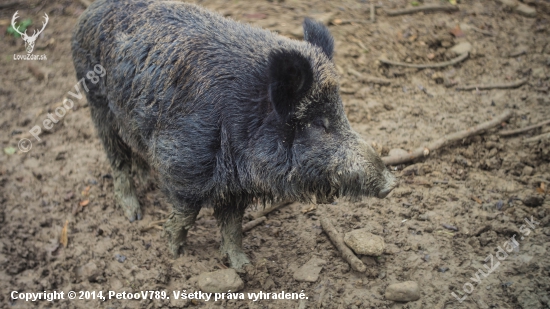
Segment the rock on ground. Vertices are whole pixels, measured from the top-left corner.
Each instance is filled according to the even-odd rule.
[[[293,276],[296,281],[303,282],[316,282],[322,269],[322,266],[326,264],[326,261],[321,259],[316,258],[312,258],[301,267],[295,271]]]
[[[368,232],[367,229],[359,229],[346,233],[344,236],[344,242],[357,254],[376,256],[382,255],[384,251],[385,245],[384,239],[381,237]]]
[[[244,288],[244,284],[242,280],[234,269],[230,268],[211,272],[203,273],[198,276],[198,285],[201,291],[209,293],[224,293],[229,291],[234,292],[239,291]]]
[[[472,47],[471,43],[467,42],[461,42],[451,48],[450,50],[458,55],[466,53],[471,51]]]
[[[521,3],[520,3],[514,8],[517,13],[526,17],[532,17],[530,18],[536,17],[537,13],[536,14],[536,9],[529,6],[525,4]]]
[[[390,285],[386,288],[385,297],[388,300],[404,302],[419,300],[420,296],[420,292],[419,287],[417,283],[413,281],[407,281],[405,282],[395,283]]]

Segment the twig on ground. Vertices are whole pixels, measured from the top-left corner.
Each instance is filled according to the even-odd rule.
[[[294,202],[289,201],[285,201],[280,203],[264,209],[254,214],[253,213],[253,218],[256,219],[265,216],[271,212],[273,211],[289,205],[293,203]]]
[[[366,267],[363,263],[344,243],[343,236],[339,233],[337,231],[332,224],[329,219],[325,218],[321,218],[321,225],[323,229],[328,236],[331,241],[338,250],[343,258],[347,261],[354,270],[360,272],[366,272]]]
[[[545,139],[550,139],[550,132],[548,133],[547,133],[536,136],[529,138],[523,140],[523,143],[527,143],[536,142]]]
[[[79,2],[84,6],[87,8],[88,7],[92,4],[91,3],[89,0],[78,0],[78,2]]]
[[[498,125],[512,117],[512,112],[508,110],[491,120],[472,127],[443,137],[425,146],[420,147],[405,155],[393,156],[388,156],[381,158],[386,165],[394,165],[406,163],[422,157],[428,156],[431,152],[440,148],[450,143],[464,139],[471,136],[477,135],[488,129]]]
[[[368,75],[366,75],[351,68],[348,68],[348,73],[357,77],[361,82],[377,84],[382,85],[390,85],[392,81],[388,79],[380,78]]]
[[[498,133],[498,135],[503,136],[507,136],[514,135],[525,132],[541,127],[545,125],[550,124],[550,119],[540,123],[522,128],[511,130],[502,131]]]
[[[374,5],[375,4],[371,2],[370,5],[370,19],[371,23],[375,23],[376,19],[375,18],[375,14],[376,10]]]
[[[371,76],[363,76],[362,81],[367,83],[371,83],[381,85],[389,85],[391,84],[391,80],[386,79],[382,78],[379,78]]]
[[[485,84],[478,85],[460,86],[455,89],[458,90],[465,91],[470,90],[479,90],[500,89],[507,89],[516,88],[521,86],[525,84],[528,80],[526,77],[525,79],[521,79],[510,83]]]
[[[489,31],[483,30],[474,26],[470,26],[473,30],[480,33],[484,35],[490,36],[494,36],[494,34],[493,33]]]
[[[398,66],[402,66],[412,68],[424,69],[427,68],[437,68],[449,66],[453,65],[462,61],[468,57],[469,53],[467,52],[466,52],[453,59],[449,61],[436,63],[416,64],[405,63],[389,60],[385,58],[379,58],[379,61],[383,63]]]
[[[391,10],[385,10],[386,14],[389,16],[397,16],[401,15],[412,14],[420,12],[434,12],[438,11],[453,12],[457,11],[460,9],[456,6],[442,5],[423,5],[425,6],[421,6],[403,9]]]
[[[264,216],[263,216],[261,217],[260,217],[251,221],[250,221],[243,225],[242,230],[244,232],[245,232],[250,230],[256,226],[266,221],[268,219]]]

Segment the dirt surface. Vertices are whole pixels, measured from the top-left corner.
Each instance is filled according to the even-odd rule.
[[[205,210],[190,233],[186,254],[175,260],[171,258],[161,229],[141,230],[152,222],[167,218],[170,206],[154,184],[137,183],[145,219],[131,224],[114,204],[111,170],[92,123],[86,100],[75,100],[75,107],[37,141],[28,131],[55,112],[76,82],[70,51],[72,28],[84,8],[79,0],[24,1],[0,11],[1,60],[0,107],[0,308],[166,308],[170,307],[249,308],[550,308],[550,199],[546,195],[550,182],[550,140],[523,144],[522,139],[550,131],[550,126],[509,137],[498,137],[498,129],[515,129],[550,119],[550,21],[548,0],[529,1],[537,16],[528,18],[494,1],[458,1],[459,11],[388,17],[383,10],[410,7],[410,1],[377,1],[376,23],[370,22],[368,1],[200,1],[201,5],[238,20],[262,27],[299,39],[302,18],[308,15],[327,22],[336,40],[335,62],[341,75],[342,97],[352,126],[384,154],[397,147],[409,151],[441,136],[484,122],[508,109],[515,113],[511,120],[485,134],[445,147],[413,165],[391,167],[400,179],[399,187],[386,199],[367,199],[359,203],[338,202],[307,211],[311,205],[294,204],[269,214],[267,221],[246,233],[243,244],[255,267],[241,276],[245,284],[242,292],[305,292],[308,300],[228,300],[213,302],[182,300],[75,300],[28,302],[10,299],[10,292],[73,291],[135,292],[144,291],[196,291],[198,274],[226,268],[218,254],[219,232],[212,214]],[[341,234],[362,227],[385,239],[385,253],[378,257],[359,256],[367,266],[367,273],[357,273],[343,260],[320,226],[320,217],[328,217]],[[5,34],[14,11],[19,10],[20,19],[31,18],[37,28],[45,11],[50,21],[37,41],[34,53],[48,55],[45,61],[15,61],[12,54],[26,54],[23,40]],[[410,63],[435,63],[457,57],[449,50],[461,41],[472,44],[470,57],[455,66],[421,70],[379,64],[379,57]],[[385,299],[386,286],[403,281],[416,281],[420,289],[420,300],[402,303]],[[323,261],[317,282],[296,282],[294,272],[313,258]],[[529,82],[516,89],[456,91],[455,86],[511,82],[527,77]],[[34,145],[26,154],[18,149],[19,140],[27,137]],[[389,86],[370,83],[366,77],[389,79]],[[515,234],[519,247],[512,248],[508,240]],[[66,222],[67,247],[63,247],[63,228]],[[526,219],[535,221],[528,236]],[[495,271],[487,275],[487,266]]]

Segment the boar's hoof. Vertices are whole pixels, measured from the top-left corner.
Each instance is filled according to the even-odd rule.
[[[186,241],[188,231],[193,225],[199,210],[193,210],[185,213],[172,212],[164,225],[164,228],[167,234],[168,238],[168,243],[169,249],[172,254],[174,259],[177,259],[182,251],[184,245]]]
[[[115,191],[115,195],[117,203],[124,211],[125,215],[126,215],[130,222],[134,222],[136,219],[141,221],[142,217],[141,207],[135,195],[127,195],[129,194],[124,195],[119,191]]]
[[[247,256],[242,250],[230,249],[226,250],[222,249],[222,256],[223,258],[227,258],[231,267],[239,272],[240,271],[244,271],[244,266],[248,264],[250,264],[250,262]]]
[[[136,220],[142,220],[142,214],[140,206],[133,183],[128,171],[129,168],[126,166],[121,169],[113,169],[114,177],[114,189],[115,199],[118,206],[122,208],[130,222],[134,222]]]

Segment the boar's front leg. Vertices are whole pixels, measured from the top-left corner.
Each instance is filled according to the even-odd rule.
[[[91,91],[88,95],[88,99],[91,109],[92,118],[96,126],[100,138],[102,142],[112,168],[114,181],[114,192],[116,204],[123,209],[124,213],[130,221],[141,220],[142,214],[134,185],[131,177],[132,161],[133,154],[131,149],[122,139],[118,134],[118,131],[114,116],[109,109],[106,98],[93,95]]]
[[[185,243],[189,229],[191,229],[195,222],[197,216],[200,210],[200,208],[197,209],[185,206],[179,209],[174,206],[174,208],[167,221],[164,225],[165,230],[168,236],[169,248],[175,259],[180,255],[180,250]]]
[[[249,260],[242,248],[242,239],[243,235],[242,228],[242,223],[244,212],[246,207],[241,207],[228,209],[223,207],[216,207],[214,214],[221,228],[221,236],[222,238],[220,251],[223,258],[227,257],[232,268],[239,270],[241,270],[245,264],[250,264]]]

